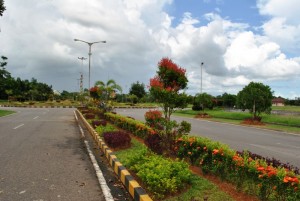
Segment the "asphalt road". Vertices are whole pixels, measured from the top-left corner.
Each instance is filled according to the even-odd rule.
[[[104,199],[92,165],[80,138],[79,130],[74,119],[74,109],[53,108],[49,109],[44,108],[38,109],[14,108],[18,113],[4,117],[0,117],[0,201],[67,201],[100,201]]]
[[[285,163],[288,163],[299,168],[300,168],[300,135],[296,135],[287,133],[268,130],[245,126],[233,125],[231,124],[214,122],[206,120],[189,118],[181,117],[175,117],[173,114],[172,118],[178,122],[185,120],[191,123],[192,127],[191,134],[197,136],[203,136],[222,143],[228,144],[232,149],[240,151],[244,150],[248,150],[252,152],[263,156],[272,158],[273,157]],[[149,109],[117,109],[116,112],[126,116],[130,116],[140,120],[144,121],[144,113]]]

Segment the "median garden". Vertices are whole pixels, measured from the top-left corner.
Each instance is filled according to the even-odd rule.
[[[261,200],[300,200],[299,181],[299,171],[298,169],[279,162],[274,159],[267,159],[249,152],[243,152],[241,153],[231,149],[227,145],[204,138],[191,136],[187,134],[189,127],[185,122],[181,123],[173,122],[170,124],[166,123],[160,111],[150,111],[145,114],[145,123],[132,118],[112,113],[102,113],[96,109],[87,111],[83,110],[81,111],[98,133],[115,153],[123,165],[128,168],[147,191],[154,200],[176,200],[180,199],[185,200],[197,199],[202,200],[205,196],[212,200],[233,200],[229,195],[221,191],[213,184],[190,171],[191,167],[194,169],[197,168],[207,175],[215,175],[225,182],[235,185],[237,191],[246,193],[250,196],[254,196]]]
[[[123,165],[128,169],[147,191],[153,200],[201,200],[205,199],[212,200],[270,200],[291,201],[300,200],[299,182],[300,176],[297,168],[281,163],[275,159],[268,159],[246,151],[240,152],[230,149],[227,145],[202,137],[190,136],[191,125],[184,121],[179,123],[170,119],[176,108],[183,108],[187,106],[186,95],[183,91],[187,86],[187,79],[185,70],[177,65],[167,58],[163,58],[158,64],[157,74],[150,80],[149,91],[156,101],[160,103],[162,111],[152,110],[145,113],[145,123],[140,121],[111,112],[104,108],[82,109],[81,112],[105,142],[113,151]],[[212,175],[229,185],[234,186],[234,190],[248,195],[240,199],[219,190],[217,186],[204,179],[205,175]],[[270,106],[269,102],[262,103],[266,108],[260,107],[257,101],[253,109],[254,119],[258,119],[258,115]],[[261,84],[251,83],[254,87],[270,89]],[[97,90],[96,99],[103,90]],[[200,172],[202,176],[196,174]]]

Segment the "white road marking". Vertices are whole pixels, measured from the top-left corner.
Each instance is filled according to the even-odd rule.
[[[85,145],[93,165],[96,172],[97,178],[103,193],[106,201],[114,201],[114,199],[109,188],[103,175],[102,171],[101,171],[96,159],[91,150],[87,140],[84,140]],[[81,134],[84,138],[84,132],[81,126],[78,124]],[[78,118],[74,110],[75,117],[78,123]]]
[[[38,116],[37,116],[33,118],[34,120],[40,117]]]
[[[17,126],[12,129],[17,129],[25,125],[26,124],[21,124]]]

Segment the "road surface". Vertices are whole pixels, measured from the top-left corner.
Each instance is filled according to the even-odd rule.
[[[191,123],[192,127],[191,134],[197,136],[202,136],[207,137],[213,140],[221,142],[229,145],[232,149],[240,151],[244,150],[248,150],[252,152],[263,156],[272,158],[273,157],[281,161],[281,162],[288,163],[299,168],[300,168],[300,135],[291,134],[287,133],[268,130],[245,126],[235,125],[225,123],[221,123],[200,119],[189,118],[172,116],[173,119],[179,122],[185,120]],[[130,116],[140,120],[144,121],[144,113],[149,109],[116,109],[117,113],[127,116]]]
[[[97,201],[106,201],[101,189],[94,169],[82,140],[80,140],[80,131],[74,117],[74,109],[56,108],[8,108],[18,112],[10,116],[0,117],[0,201]],[[97,160],[104,166],[108,166],[98,152]],[[105,175],[111,176],[115,176],[112,170],[106,170]],[[112,187],[118,180],[113,177],[109,181]],[[94,152],[98,150],[90,140],[90,145]],[[116,192],[118,197],[121,192]]]

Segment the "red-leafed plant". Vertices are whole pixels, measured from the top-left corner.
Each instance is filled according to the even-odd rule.
[[[130,146],[131,140],[129,134],[123,131],[114,131],[110,132],[107,132],[103,133],[103,136],[104,140],[109,147],[114,148],[124,148]]]

